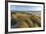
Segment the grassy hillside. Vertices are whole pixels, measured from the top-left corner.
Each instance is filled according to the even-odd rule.
[[[11,24],[13,28],[15,26],[17,28],[26,28],[37,27],[41,27],[41,17],[39,16],[37,16],[31,13],[25,12],[20,12],[18,11],[14,12],[16,11],[13,12],[12,10],[11,15]],[[14,26],[13,27],[13,25],[14,25]]]

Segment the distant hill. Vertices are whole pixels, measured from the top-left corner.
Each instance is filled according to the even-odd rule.
[[[24,12],[22,13],[26,12],[24,13],[30,13],[34,15],[41,16],[41,11],[10,11],[15,13],[16,12]]]

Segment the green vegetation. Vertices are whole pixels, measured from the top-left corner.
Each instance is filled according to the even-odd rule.
[[[16,23],[16,28],[26,28],[37,27],[41,27],[41,17],[40,16],[36,16],[29,13],[23,12],[11,12],[11,21],[13,18],[15,22],[16,21],[19,23],[14,22]],[[13,22],[12,21],[12,23],[13,23]]]

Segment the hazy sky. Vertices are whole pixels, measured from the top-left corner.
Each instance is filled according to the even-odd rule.
[[[39,6],[30,6],[18,5],[11,5],[10,8],[12,11],[40,11],[41,9],[41,7]]]

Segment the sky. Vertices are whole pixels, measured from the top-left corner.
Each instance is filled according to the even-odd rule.
[[[30,6],[18,5],[11,5],[10,8],[12,11],[40,11],[41,9],[41,7],[39,6]]]

